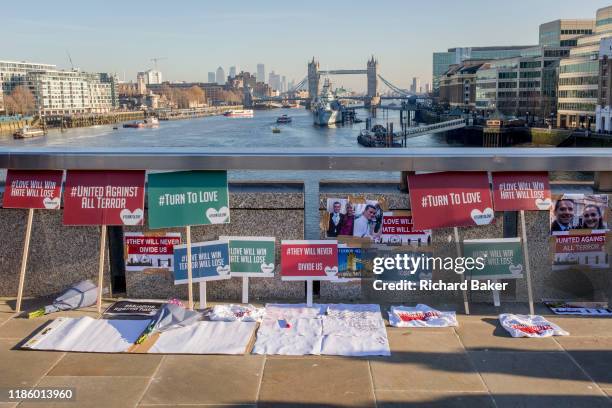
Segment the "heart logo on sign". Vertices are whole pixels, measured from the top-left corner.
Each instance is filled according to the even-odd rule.
[[[60,197],[50,198],[51,197],[46,197],[43,201],[44,207],[47,209],[58,209],[60,206]]]
[[[267,263],[262,263],[260,266],[262,272],[265,273],[271,273],[273,272],[275,267],[274,263],[266,264]]]
[[[332,267],[326,266],[324,270],[327,275],[330,276],[335,276],[338,272],[338,267],[336,266]]]
[[[218,266],[216,269],[217,273],[220,275],[225,275],[229,274],[230,270],[230,266],[228,265],[224,265],[226,266]]]
[[[213,208],[209,208],[206,212],[206,216],[212,225],[213,224],[220,224],[225,222],[225,220],[229,218],[229,208],[224,206],[218,210],[217,210]]]
[[[549,210],[552,204],[552,202],[550,198],[545,199],[545,200],[539,198],[535,200],[536,207],[540,210]]]
[[[513,275],[517,275],[522,273],[523,269],[523,265],[521,264],[517,264],[519,265],[509,265],[509,270]]]
[[[138,225],[142,221],[144,217],[144,213],[142,209],[137,209],[133,211],[133,212],[127,209],[123,209],[120,213],[120,217],[124,225]]]
[[[473,209],[470,214],[472,219],[476,225],[487,225],[491,223],[494,218],[494,212],[492,208],[487,208],[482,212],[477,209]]]

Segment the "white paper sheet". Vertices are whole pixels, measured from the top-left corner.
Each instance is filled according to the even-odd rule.
[[[256,327],[257,322],[239,322],[201,321],[194,324],[162,333],[148,352],[153,353],[201,354],[244,354],[251,338]]]
[[[72,318],[60,317],[27,342],[23,347],[38,350],[53,350],[66,351],[111,353],[124,352],[133,345],[151,321],[145,320],[94,319],[90,317]]]
[[[389,313],[389,322],[392,327],[409,327],[413,328],[422,327],[454,327],[458,326],[456,315],[455,311],[439,311],[426,305],[418,304],[416,307],[392,306]]]

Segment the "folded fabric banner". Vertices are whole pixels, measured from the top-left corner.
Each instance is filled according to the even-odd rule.
[[[167,353],[190,354],[244,354],[256,328],[257,322],[238,322],[200,321],[190,325],[163,332],[149,350],[148,353]]]
[[[54,321],[22,346],[27,349],[109,353],[126,352],[135,342],[151,322],[150,320],[122,320],[114,319],[110,320],[104,319],[97,320],[90,317],[73,318],[61,317]]]
[[[458,326],[456,315],[455,311],[439,311],[433,308],[423,304],[418,304],[416,307],[392,306],[389,313],[389,322],[391,326],[396,327],[454,327]]]
[[[554,335],[559,336],[565,336],[569,335],[569,332],[565,331],[555,324],[538,315],[526,315],[504,314],[499,314],[499,320],[503,328],[507,330],[512,337],[526,337],[537,338],[550,337]]]
[[[253,353],[259,354],[303,355],[308,354],[342,355],[346,356],[391,355],[384,323],[378,305],[340,305],[314,305],[310,307],[303,305],[267,305],[264,317],[259,329]]]
[[[261,322],[264,314],[265,308],[257,308],[252,305],[237,305],[231,304],[229,305],[215,305],[208,317],[213,321],[225,321],[229,322],[233,321],[252,322]]]
[[[612,317],[612,309],[609,308],[607,302],[555,302],[549,301],[544,303],[550,308],[553,313],[563,315],[575,315],[598,316]]]

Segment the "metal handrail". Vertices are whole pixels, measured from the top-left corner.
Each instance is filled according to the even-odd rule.
[[[341,148],[336,149],[322,148],[295,148],[291,149],[263,148],[238,149],[234,148],[167,148],[163,147],[147,148],[90,148],[86,149],[19,147],[15,148],[0,148],[0,168],[25,169],[109,169],[188,170],[314,170],[389,171],[560,171],[612,171],[612,148],[480,148],[458,147],[385,149]]]

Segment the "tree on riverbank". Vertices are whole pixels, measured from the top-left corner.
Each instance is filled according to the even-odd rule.
[[[11,94],[4,96],[4,105],[7,114],[12,115],[18,114],[25,115],[34,113],[35,109],[35,100],[34,96],[28,87],[22,85],[15,87]]]

